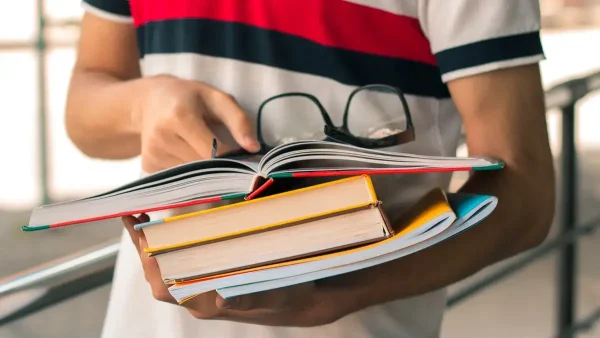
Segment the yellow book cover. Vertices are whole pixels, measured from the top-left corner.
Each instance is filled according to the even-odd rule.
[[[354,181],[362,181],[366,187],[368,199],[361,199],[365,202],[345,206],[310,214],[303,214],[299,217],[284,219],[278,222],[267,224],[263,224],[240,231],[228,232],[223,234],[186,241],[171,245],[157,246],[146,248],[145,252],[151,255],[155,255],[199,245],[207,244],[276,229],[343,214],[370,207],[375,206],[379,204],[371,178],[367,175],[359,175],[332,181],[264,197],[219,207],[166,218],[162,220],[154,221],[147,227],[138,227],[145,231],[151,231],[151,227],[165,223],[169,223],[197,217],[209,216],[219,213],[228,212],[232,214],[239,210],[248,206],[258,207],[270,201],[311,192],[318,192],[326,188]],[[393,229],[389,229],[391,233]]]

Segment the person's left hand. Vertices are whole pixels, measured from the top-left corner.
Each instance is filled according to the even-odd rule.
[[[313,282],[241,296],[225,300],[214,291],[199,295],[181,304],[194,317],[198,319],[220,319],[264,325],[277,326],[317,326],[332,323],[346,314],[351,307],[348,303],[353,297],[342,290],[329,287],[320,288]],[[138,217],[131,216],[123,217],[123,222],[139,254],[144,271],[146,280],[150,285],[155,299],[177,305],[175,300],[168,291],[167,286],[163,281],[156,260],[143,251],[148,246],[142,231],[133,229],[135,224],[149,221],[148,216],[144,214]]]

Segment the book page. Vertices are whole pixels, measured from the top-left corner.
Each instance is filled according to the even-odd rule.
[[[415,168],[426,167],[441,168],[464,167],[480,167],[484,168],[497,166],[501,163],[491,159],[474,157],[430,156],[361,148],[345,144],[322,141],[303,141],[290,143],[275,148],[262,158],[259,167],[261,174],[268,175],[273,173],[305,171],[340,170],[350,170],[386,168],[399,168],[408,167]]]

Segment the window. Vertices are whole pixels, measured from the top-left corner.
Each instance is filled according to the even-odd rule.
[[[46,184],[49,197],[53,200],[77,198],[105,190],[135,178],[140,170],[137,160],[112,162],[90,159],[77,150],[68,138],[64,129],[64,111],[69,78],[76,54],[75,45],[78,35],[78,22],[82,14],[80,0],[47,0],[43,3],[46,15],[46,26],[42,35],[47,47],[43,55],[39,53],[36,42],[38,37],[38,0],[0,1],[0,102],[2,113],[0,117],[0,147],[4,162],[12,165],[4,165],[0,171],[0,207],[30,208],[43,202],[43,184]],[[47,183],[42,177],[40,126],[40,99],[44,98],[47,136]],[[43,57],[43,74],[38,72],[39,57]],[[40,87],[40,74],[45,76],[45,83]]]

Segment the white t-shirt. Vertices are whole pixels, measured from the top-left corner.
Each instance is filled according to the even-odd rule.
[[[539,62],[544,58],[539,36],[540,16],[538,0],[499,1],[445,0],[223,0],[217,1],[183,0],[83,0],[87,12],[107,19],[136,27],[143,76],[166,74],[206,82],[233,95],[253,119],[261,102],[271,96],[297,90],[315,95],[331,115],[334,123],[340,125],[348,94],[357,86],[378,83],[396,86],[405,92],[416,130],[416,141],[387,150],[446,156],[454,156],[460,134],[461,120],[445,83],[451,80],[497,69]],[[138,256],[128,236],[124,232],[103,333],[103,338],[126,337],[163,338],[231,337],[332,338],[402,337],[421,338],[438,337],[445,306],[445,289],[418,296],[377,305],[349,315],[332,324],[311,328],[268,327],[223,321],[196,320],[180,307],[155,301],[143,275]],[[450,174],[374,176],[376,191],[392,220],[433,186],[449,187]],[[303,116],[287,116],[283,118],[268,118],[263,128],[266,135],[284,135],[312,122]],[[353,114],[353,125],[364,127],[375,121],[387,121],[392,113],[364,109]]]

